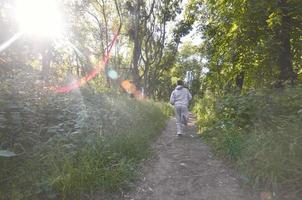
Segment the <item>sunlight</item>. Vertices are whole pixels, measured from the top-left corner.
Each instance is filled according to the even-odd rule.
[[[18,32],[20,33],[18,33],[14,35],[8,40],[5,42],[1,44],[0,45],[0,53],[10,46],[11,44],[21,37],[22,33]]]
[[[57,4],[57,1],[53,0],[18,0],[16,6],[16,16],[22,32],[33,35],[43,37],[58,37],[62,32],[63,20]]]

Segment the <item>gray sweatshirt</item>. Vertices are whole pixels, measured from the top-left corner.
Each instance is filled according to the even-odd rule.
[[[175,106],[188,106],[189,102],[192,98],[192,96],[187,88],[184,87],[180,85],[178,85],[172,93],[170,99],[170,103]]]

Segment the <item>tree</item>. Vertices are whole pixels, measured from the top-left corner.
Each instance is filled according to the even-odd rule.
[[[164,50],[167,45],[166,43],[167,33],[166,27],[168,22],[172,20],[176,17],[176,13],[179,13],[179,1],[172,0],[148,1],[137,0],[135,1],[127,1],[126,5],[129,12],[130,26],[128,31],[130,40],[133,44],[131,67],[133,81],[138,88],[143,87],[148,95],[151,94],[156,86],[156,82],[162,74],[166,67],[162,60],[164,54]]]
[[[301,53],[300,49],[301,41],[299,41],[301,30],[301,1],[289,1],[285,0],[273,1],[263,1],[259,0],[249,1],[211,1],[196,0],[189,2],[187,9],[194,14],[182,23],[190,26],[183,30],[179,29],[182,34],[186,34],[188,29],[195,23],[199,29],[205,42],[206,49],[205,49],[209,63],[210,72],[207,76],[207,80],[214,84],[209,84],[212,90],[218,93],[235,89],[247,89],[253,87],[264,87],[269,86],[277,82],[281,83],[289,81],[292,82],[297,78],[297,73],[301,68]]]

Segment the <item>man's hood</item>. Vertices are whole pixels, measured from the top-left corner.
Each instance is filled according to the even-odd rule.
[[[178,85],[176,88],[176,90],[180,90],[185,87],[181,85]]]

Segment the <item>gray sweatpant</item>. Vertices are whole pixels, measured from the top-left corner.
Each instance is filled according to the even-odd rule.
[[[183,133],[183,124],[187,122],[187,118],[188,108],[185,106],[175,106],[176,121],[176,125],[177,133]]]

